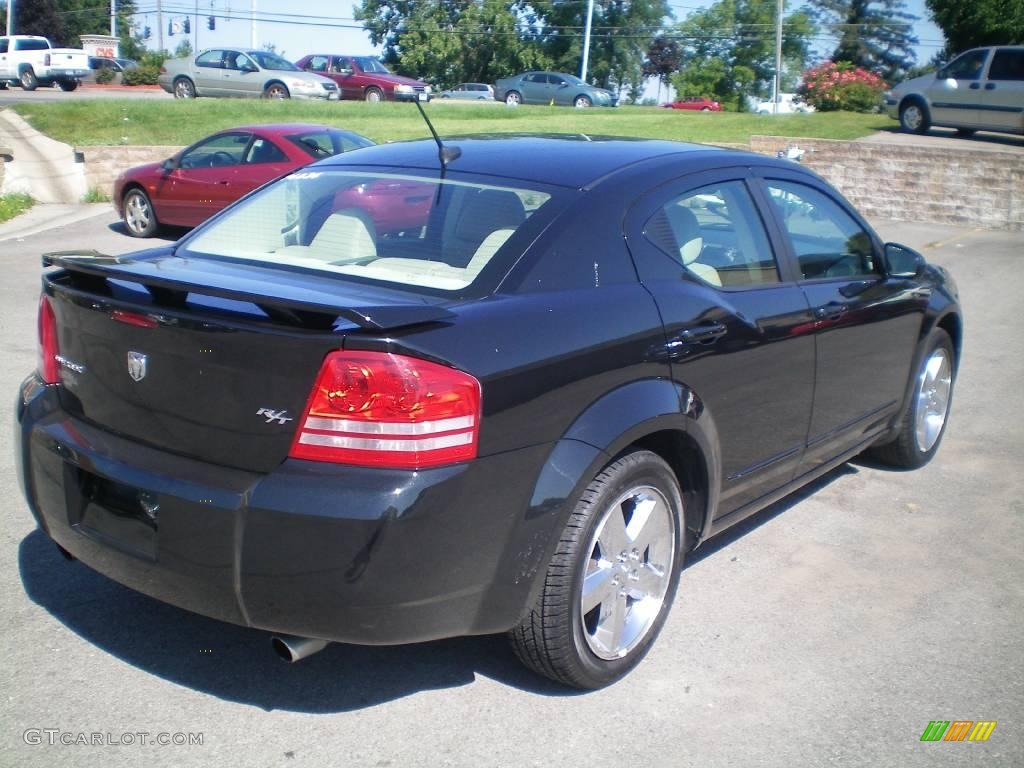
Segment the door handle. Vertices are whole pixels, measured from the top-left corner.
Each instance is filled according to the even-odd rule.
[[[227,186],[230,184],[230,180],[220,180],[216,182],[218,185],[222,185]]]
[[[837,320],[848,311],[848,305],[836,302],[831,302],[815,309],[815,317],[820,320]]]
[[[667,342],[666,348],[672,351],[684,346],[699,344],[710,344],[727,333],[727,329],[723,324],[715,322],[685,328]]]
[[[980,88],[980,84],[976,82],[972,82],[969,87],[970,89],[975,90],[979,89]]]
[[[990,82],[985,85],[985,90],[993,90],[996,88],[996,84]]]

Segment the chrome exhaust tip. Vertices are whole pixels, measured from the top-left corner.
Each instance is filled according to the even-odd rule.
[[[324,649],[329,643],[325,640],[288,635],[274,635],[271,639],[272,650],[282,659],[290,663],[297,662]]]

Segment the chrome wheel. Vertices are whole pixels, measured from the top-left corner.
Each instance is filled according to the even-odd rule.
[[[190,99],[195,97],[195,92],[193,84],[187,79],[181,78],[174,82],[174,97],[181,99]]]
[[[521,96],[518,92],[512,91],[507,94],[505,100],[506,104],[510,105],[517,106],[521,103]]]
[[[269,99],[281,100],[290,98],[290,94],[285,86],[281,84],[275,83],[268,87],[265,92],[265,97]]]
[[[952,380],[952,368],[951,361],[946,349],[940,347],[935,349],[927,361],[919,378],[916,405],[915,430],[918,449],[923,453],[930,451],[940,436],[947,417],[949,405]]]
[[[576,98],[573,105],[577,108],[587,108],[591,106],[591,100],[586,96],[581,95]]]
[[[124,203],[124,218],[126,226],[134,236],[145,236],[149,234],[152,226],[153,215],[150,203],[147,197],[141,192],[130,192]]]
[[[675,558],[675,518],[666,497],[653,486],[639,486],[626,491],[609,506],[596,528],[588,547],[589,557],[585,560],[581,591],[580,616],[584,637],[589,648],[599,658],[607,660],[623,658],[642,642],[659,616],[671,579]]]
[[[908,105],[903,109],[902,116],[902,121],[903,127],[907,130],[916,132],[921,130],[924,120],[924,114],[920,106],[916,102]]]
[[[382,99],[382,95],[381,91],[375,88],[371,88],[366,92],[365,101],[372,103],[379,103]]]

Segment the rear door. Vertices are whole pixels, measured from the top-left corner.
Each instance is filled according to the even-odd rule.
[[[641,280],[655,298],[665,326],[666,342],[660,354],[671,362],[672,377],[695,392],[701,403],[688,406],[708,409],[719,438],[722,485],[718,516],[724,516],[791,480],[801,460],[813,399],[814,355],[813,324],[807,300],[795,281],[790,265],[777,258],[768,228],[759,213],[746,168],[723,172],[686,176],[659,187],[638,202],[627,216],[627,241]]]
[[[994,128],[1017,133],[1024,133],[1024,47],[996,48],[989,67],[988,76],[984,86],[984,105],[987,123]]]
[[[191,73],[199,96],[219,96],[224,94],[224,84],[223,71],[226,52],[219,49],[215,49],[200,54],[195,60]]]
[[[196,226],[240,197],[251,188],[240,182],[239,167],[246,153],[252,134],[248,132],[234,131],[209,137],[184,151],[179,160],[179,167],[170,173],[162,186],[157,212],[160,219],[181,226]]]
[[[814,402],[803,469],[810,470],[845,451],[863,443],[894,415],[902,402],[928,299],[926,292],[918,291],[908,280],[887,278],[880,243],[868,226],[833,191],[802,174],[788,174],[784,169],[765,171],[764,198],[784,235],[791,259],[798,265],[798,281],[814,314],[816,360]]]

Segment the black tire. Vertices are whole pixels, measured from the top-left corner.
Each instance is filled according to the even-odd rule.
[[[7,90],[9,85],[7,81],[5,79],[4,81],[0,81],[0,90]]]
[[[515,653],[527,667],[546,677],[569,686],[592,689],[603,687],[623,677],[641,661],[662,628],[677,588],[682,561],[683,506],[679,487],[672,469],[656,454],[646,451],[634,451],[615,460],[596,476],[577,502],[548,567],[540,595],[523,620],[508,633]],[[654,543],[637,556],[637,547],[628,554],[629,539],[621,557],[603,550],[604,521],[618,514],[626,522],[621,529],[627,535],[633,513],[628,506],[635,498],[631,492],[656,490],[665,503],[663,511],[655,506],[645,519],[672,519],[666,536],[657,539],[661,575],[654,568],[643,572],[658,577],[664,592],[653,618],[644,623],[636,638],[615,657],[602,658],[594,649],[593,639],[600,630],[592,625],[601,621],[621,597],[624,612],[630,610],[632,597],[624,596],[644,582],[635,578],[639,570],[654,564]],[[602,598],[588,614],[583,614],[583,585],[589,564],[609,563],[596,571],[616,577],[600,589],[611,591],[607,599]],[[632,577],[619,571],[635,566]],[[640,530],[648,530],[640,520]]]
[[[906,406],[900,420],[896,437],[884,444],[872,446],[868,451],[868,456],[885,465],[901,469],[916,469],[928,463],[938,451],[947,426],[954,393],[957,363],[952,342],[949,335],[941,329],[934,329],[927,340],[923,354],[917,366]],[[921,394],[927,380],[928,366],[937,354],[945,354],[949,366],[948,387],[941,424],[935,437],[929,446],[923,446],[918,435],[920,410],[930,402]]]
[[[131,237],[146,238],[153,236],[159,230],[159,223],[150,199],[143,189],[136,187],[132,187],[124,194],[122,205],[123,217],[126,231]]]
[[[37,88],[39,83],[31,67],[27,67],[21,71],[20,78],[21,87],[26,91],[33,91]]]
[[[58,81],[58,85],[61,90],[65,92],[71,92],[77,89],[79,85],[78,81],[72,80],[62,80]]]
[[[522,98],[521,94],[517,91],[512,90],[507,93],[505,97],[505,104],[510,105],[518,106],[522,104]]]
[[[960,128],[956,130],[956,136],[962,138],[968,138],[972,137],[976,133],[975,129],[964,128]]]
[[[194,83],[187,77],[177,77],[173,83],[173,91],[175,98],[188,100],[196,98],[196,91]]]
[[[576,97],[573,102],[574,107],[579,108],[587,108],[591,107],[593,103],[589,96],[584,95],[586,94],[581,94]]]
[[[364,92],[364,101],[372,103],[378,103],[384,100],[383,92],[379,88],[371,87]]]
[[[267,85],[263,93],[264,98],[269,99],[280,100],[290,99],[290,93],[288,89],[283,83],[277,82],[272,82]]]
[[[921,99],[913,98],[905,101],[901,104],[899,111],[899,119],[902,130],[909,133],[926,134],[931,125],[930,113],[926,104]]]

